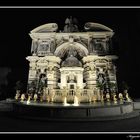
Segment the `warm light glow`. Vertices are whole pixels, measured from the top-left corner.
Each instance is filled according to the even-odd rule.
[[[68,106],[71,105],[67,103],[67,98],[65,96],[63,104],[64,106]]]
[[[77,96],[74,96],[74,102],[73,106],[79,106],[79,102]]]
[[[28,99],[27,104],[27,105],[31,103],[30,102]]]

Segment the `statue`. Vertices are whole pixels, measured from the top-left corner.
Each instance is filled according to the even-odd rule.
[[[125,98],[126,96],[126,101],[131,102],[132,100],[130,98],[128,93],[126,93]]]
[[[110,94],[108,92],[106,95],[107,102],[111,101],[110,100]]]
[[[46,97],[46,100],[49,104],[50,100],[50,96],[48,94]]]
[[[15,98],[17,101],[20,97],[20,93],[18,92],[17,92]]]
[[[96,102],[97,100],[96,96],[97,95],[93,94],[92,99],[93,102]]]
[[[27,104],[30,104],[31,96],[32,95],[28,95]]]
[[[33,99],[34,97],[34,102],[36,102],[38,98],[38,96],[35,92]]]
[[[114,93],[113,96],[113,100],[116,105],[117,102],[116,93]]]
[[[120,101],[123,101],[123,94],[121,93],[120,92],[118,96]]]
[[[67,18],[65,21],[65,25],[66,24],[64,27],[64,32],[77,32],[78,30],[78,26],[76,25],[78,22],[76,18],[75,18],[69,17],[71,18]]]
[[[21,97],[21,101],[22,103],[25,99],[25,94],[22,94]]]
[[[43,88],[47,86],[47,79],[45,74],[41,74],[40,76],[39,83],[38,87],[39,85],[38,92],[42,93],[43,92]]]
[[[97,77],[99,83],[102,84],[106,83],[105,82],[105,79],[103,74],[99,73],[98,75],[98,79]]]
[[[40,102],[43,102],[43,96],[44,95],[40,94]]]

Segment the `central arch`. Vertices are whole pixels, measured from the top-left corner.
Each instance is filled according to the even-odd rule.
[[[57,47],[54,53],[55,55],[61,58],[64,57],[64,56],[68,50],[69,51],[72,47],[72,49],[76,50],[81,57],[87,56],[89,52],[88,51],[86,47],[79,43],[75,42],[71,43],[72,42],[68,42],[64,43]]]

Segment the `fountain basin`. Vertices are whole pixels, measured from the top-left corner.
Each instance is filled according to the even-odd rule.
[[[133,112],[134,111],[134,107],[133,103],[129,102],[123,103],[106,103],[97,102],[95,103],[88,103],[80,104],[76,106],[73,104],[65,105],[57,103],[51,103],[53,104],[48,103],[44,103],[32,102],[31,100],[30,104],[27,104],[27,101],[23,101],[25,102],[14,102],[13,105],[13,114],[15,114],[15,116],[19,116],[21,117],[37,119],[38,118],[42,120],[84,120],[93,120],[99,118],[114,118],[117,116],[122,116]]]

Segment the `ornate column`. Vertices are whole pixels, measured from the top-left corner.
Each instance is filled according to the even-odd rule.
[[[29,69],[28,82],[29,83],[35,80],[36,79],[37,71],[36,72],[37,68],[36,62],[38,61],[38,57],[36,56],[29,56],[25,58],[29,61]]]
[[[83,71],[84,69],[83,68],[79,68],[79,71],[78,69],[76,73],[77,75],[77,86],[81,89],[85,88],[84,87],[83,78]]]
[[[114,60],[118,59],[117,58],[117,56],[113,55],[101,56],[93,55],[95,56],[88,55],[90,56],[87,56],[83,58],[84,68],[84,79],[86,82],[86,88],[91,89],[94,87],[96,87],[96,82],[97,82],[99,74],[105,76],[103,80],[104,80],[106,82],[112,82],[117,83],[116,80],[116,68],[114,63]],[[107,72],[108,75],[106,75],[106,70]],[[100,80],[101,80],[103,79],[99,79]],[[107,79],[108,77],[108,81]]]
[[[47,57],[43,57],[48,61],[47,69],[47,73],[46,71],[47,75],[47,84],[50,89],[54,89],[58,88],[58,81],[60,78],[60,70],[59,72],[60,67],[60,63],[61,59],[59,57],[53,56],[45,56]]]
[[[96,87],[96,67],[93,61],[94,60],[94,56],[87,56],[83,58],[84,66],[84,71],[83,76],[85,77],[83,77],[86,82],[86,88],[89,89],[94,89],[92,88]]]

